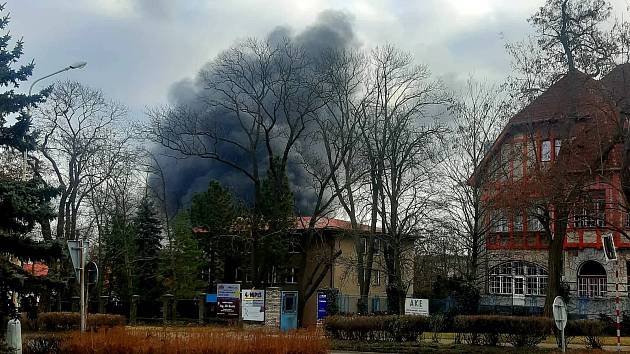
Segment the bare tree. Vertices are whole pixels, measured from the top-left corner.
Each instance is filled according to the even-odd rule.
[[[468,281],[475,282],[483,275],[478,271],[485,249],[486,236],[492,224],[493,214],[491,205],[483,199],[483,187],[494,173],[480,174],[474,175],[475,170],[490,149],[505,123],[506,105],[506,98],[502,93],[504,87],[490,84],[470,77],[461,93],[457,95],[450,109],[453,118],[452,131],[444,142],[444,153],[447,155],[443,162],[444,176],[447,184],[445,192],[448,197],[444,210],[447,229],[456,236],[451,242],[455,241],[461,253],[467,255],[467,264],[463,274]]]
[[[368,87],[369,97],[362,106],[363,123],[362,127],[363,145],[370,163],[370,185],[372,196],[372,210],[376,209],[383,229],[385,248],[385,262],[388,273],[388,301],[390,310],[400,314],[403,310],[404,299],[411,282],[411,272],[413,268],[414,244],[422,233],[422,225],[427,219],[435,201],[436,189],[430,186],[435,181],[437,161],[434,149],[436,141],[444,131],[443,127],[434,124],[433,119],[437,114],[440,106],[446,103],[448,98],[440,82],[432,81],[427,67],[413,65],[413,57],[390,46],[373,50]],[[371,223],[374,229],[374,216]]]
[[[77,224],[80,218],[81,207],[94,189],[109,179],[120,164],[124,162],[127,151],[125,148],[129,138],[118,129],[120,123],[126,116],[127,111],[123,106],[107,100],[99,90],[92,89],[76,82],[58,82],[46,103],[39,111],[36,120],[41,130],[41,152],[52,167],[61,191],[59,200],[56,233],[57,239],[75,239],[80,236],[77,233]]]

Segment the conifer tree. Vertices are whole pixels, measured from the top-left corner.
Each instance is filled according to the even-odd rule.
[[[134,267],[136,270],[135,275],[137,279],[136,284],[136,291],[144,300],[157,300],[161,295],[161,290],[159,285],[158,276],[159,255],[161,250],[162,232],[159,218],[156,213],[155,208],[151,200],[145,196],[141,201],[137,211],[133,222],[135,231],[136,255],[136,261]]]
[[[23,43],[21,39],[14,43],[7,29],[9,18],[4,5],[0,5],[0,31],[5,32],[0,37],[0,86],[5,88],[0,94],[0,155],[2,162],[0,169],[0,328],[6,323],[6,318],[15,310],[11,295],[29,292],[42,293],[54,283],[45,279],[32,277],[19,266],[21,261],[47,261],[61,257],[61,245],[51,242],[39,242],[34,230],[37,224],[46,225],[55,216],[49,202],[57,195],[57,190],[48,185],[41,177],[40,172],[35,165],[31,167],[27,176],[23,175],[21,167],[21,155],[26,151],[36,150],[36,135],[31,129],[31,118],[27,110],[44,101],[49,89],[31,96],[15,91],[31,76],[34,66],[32,61],[26,65],[17,65],[18,61],[23,53]]]

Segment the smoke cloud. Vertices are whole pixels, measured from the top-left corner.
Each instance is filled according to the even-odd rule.
[[[196,157],[183,157],[161,147],[156,147],[154,151],[165,177],[166,201],[170,213],[188,206],[193,195],[206,190],[210,180],[216,180],[233,192],[237,198],[247,203],[253,200],[253,189],[251,181],[240,172],[224,164],[213,160]],[[275,27],[265,38],[272,43],[277,43],[288,38],[302,47],[307,54],[315,58],[326,50],[351,48],[360,46],[353,29],[353,20],[350,14],[338,11],[327,10],[320,13],[314,23],[296,34],[291,28],[284,26]],[[311,210],[315,198],[305,171],[297,162],[297,158],[293,156],[289,162],[287,173],[294,196],[297,212],[303,214]],[[202,80],[200,76],[192,78],[186,78],[172,84],[169,93],[169,103],[173,106],[184,106],[192,108],[200,108],[203,103],[200,97],[208,94],[202,84]],[[245,137],[238,136],[239,130],[234,119],[217,119],[215,124],[219,124],[218,130],[223,134],[244,141]],[[229,156],[240,161],[248,161],[240,151],[223,147],[220,153],[224,156]],[[260,165],[266,166],[265,156],[260,155]],[[260,171],[266,172],[266,167]],[[204,67],[210,65],[209,61]],[[155,179],[153,183],[159,183]]]

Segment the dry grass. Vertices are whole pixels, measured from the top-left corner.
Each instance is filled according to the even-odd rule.
[[[155,354],[185,353],[198,354],[252,354],[257,353],[280,354],[323,354],[328,352],[328,342],[321,333],[310,331],[298,331],[286,334],[257,330],[243,330],[220,328],[188,328],[184,329],[160,328],[124,328],[120,327],[81,335],[75,332],[68,335],[60,344],[60,353],[72,354],[77,353],[108,354],[128,353]]]

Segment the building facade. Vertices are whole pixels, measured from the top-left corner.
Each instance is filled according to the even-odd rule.
[[[481,307],[494,312],[542,313],[548,281],[548,251],[551,239],[566,227],[566,236],[563,241],[561,278],[568,300],[569,312],[575,317],[594,317],[604,314],[613,316],[617,292],[621,297],[624,311],[628,309],[628,286],[630,280],[630,220],[622,181],[623,147],[618,137],[619,125],[626,121],[624,110],[630,89],[630,66],[624,65],[616,68],[598,81],[578,72],[566,75],[509,120],[469,182],[483,188],[485,205],[491,210],[486,218],[489,225],[485,246],[484,286],[482,290]],[[601,236],[606,233],[612,233],[617,250],[618,262],[607,262],[602,249]]]

